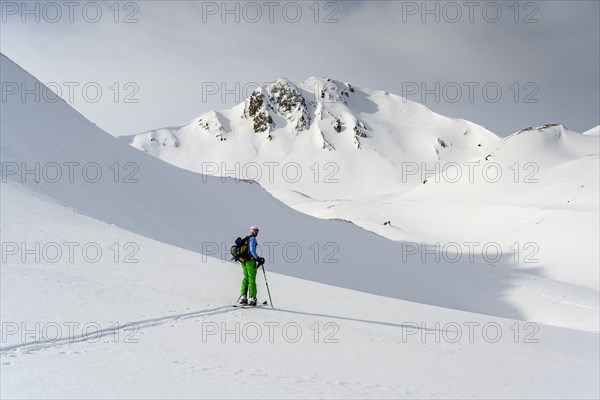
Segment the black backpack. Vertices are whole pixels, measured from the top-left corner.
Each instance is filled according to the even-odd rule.
[[[250,235],[243,238],[239,237],[235,240],[235,244],[230,248],[231,255],[233,256],[231,260],[233,260],[241,262],[245,262],[248,257],[248,244]]]

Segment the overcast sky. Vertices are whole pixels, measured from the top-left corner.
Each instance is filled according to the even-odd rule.
[[[422,103],[437,112],[474,121],[503,136],[525,127],[559,122],[576,131],[584,131],[599,124],[600,62],[600,9],[598,1],[459,1],[455,2],[417,1],[292,2],[282,1],[232,2],[171,1],[103,2],[27,2],[2,0],[1,52],[57,91],[87,118],[114,135],[132,134],[155,128],[182,125],[206,110],[230,108],[259,84],[284,77],[299,83],[311,76],[331,77],[360,87],[388,91]]]

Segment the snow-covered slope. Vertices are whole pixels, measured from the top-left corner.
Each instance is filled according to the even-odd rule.
[[[600,240],[599,203],[600,157],[598,137],[573,132],[560,125],[550,125],[522,130],[484,149],[484,156],[461,163],[442,172],[428,176],[425,183],[406,193],[379,199],[375,208],[372,202],[359,201],[315,202],[296,200],[295,208],[325,218],[347,218],[371,230],[394,239],[441,244],[458,243],[466,251],[466,243],[479,243],[479,252],[486,243],[497,247],[520,268],[535,269],[554,279],[598,290],[600,280],[598,244]],[[383,226],[381,221],[392,220],[392,226]]]
[[[584,135],[599,136],[600,134],[600,125],[599,125],[595,127],[590,129],[587,131],[583,132]]]
[[[8,256],[0,270],[0,284],[3,339],[0,348],[1,398],[267,398],[598,398],[598,334],[457,311],[377,296],[303,280],[269,272],[269,283],[275,307],[241,310],[229,305],[236,293],[241,275],[237,266],[143,237],[87,217],[16,182],[2,183],[1,220],[3,243],[64,242],[94,243],[106,252],[94,263],[85,260],[78,246],[71,259],[65,255],[53,263],[35,261],[35,257]],[[136,244],[138,251],[121,253],[115,260],[115,243],[122,249],[127,244]],[[261,300],[267,298],[262,278],[258,281]]]
[[[103,132],[62,102],[21,102],[19,97],[11,97],[2,105],[1,146],[3,165],[17,166],[17,172],[5,174],[7,180],[21,182],[89,216],[156,240],[228,260],[227,251],[234,237],[243,234],[246,227],[254,223],[261,224],[261,251],[267,257],[268,269],[293,276],[371,293],[446,307],[506,317],[528,319],[584,329],[596,329],[598,325],[597,291],[548,280],[538,271],[510,268],[509,259],[491,265],[479,256],[459,262],[431,259],[423,261],[419,258],[404,259],[405,243],[394,242],[345,222],[317,219],[288,208],[256,184],[208,177],[177,168],[137,150]],[[2,55],[2,82],[24,82],[30,87],[40,83]],[[41,177],[38,181],[23,171],[39,166]],[[52,173],[57,163],[63,174],[59,180]],[[569,302],[557,303],[567,293]],[[68,166],[74,169],[72,178]]]

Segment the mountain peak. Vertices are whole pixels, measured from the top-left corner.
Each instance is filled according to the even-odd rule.
[[[256,88],[243,102],[227,110],[206,112],[182,127],[173,129],[160,129],[125,138],[135,147],[191,170],[203,170],[202,160],[221,162],[253,162],[276,159],[290,161],[308,167],[318,161],[324,164],[335,162],[340,169],[344,166],[357,173],[372,168],[379,168],[386,181],[394,181],[400,173],[399,165],[404,162],[420,163],[460,161],[480,156],[484,148],[497,142],[499,138],[487,129],[465,120],[444,117],[419,104],[386,92],[355,87],[349,83],[327,78],[311,77],[300,83],[281,78]],[[365,176],[363,184],[373,186],[373,190],[382,190],[372,178]]]
[[[286,78],[280,78],[273,82],[259,87],[245,100],[243,117],[253,120],[253,133],[269,133],[285,124],[290,124],[294,131],[298,132],[310,129],[313,117],[324,109],[323,103],[348,105],[347,100],[351,93],[355,92],[355,88],[351,84],[327,78],[310,77],[300,84],[292,82]],[[353,129],[359,129],[358,137],[366,137],[363,130],[365,125],[357,122]],[[337,132],[341,131],[341,121],[337,117],[333,123]]]

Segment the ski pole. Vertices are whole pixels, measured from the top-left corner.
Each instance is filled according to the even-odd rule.
[[[266,277],[266,273],[264,268],[264,264],[263,263],[262,268],[263,272],[266,286],[269,297],[269,300],[272,308],[274,308],[272,301],[270,292],[267,279]]]

